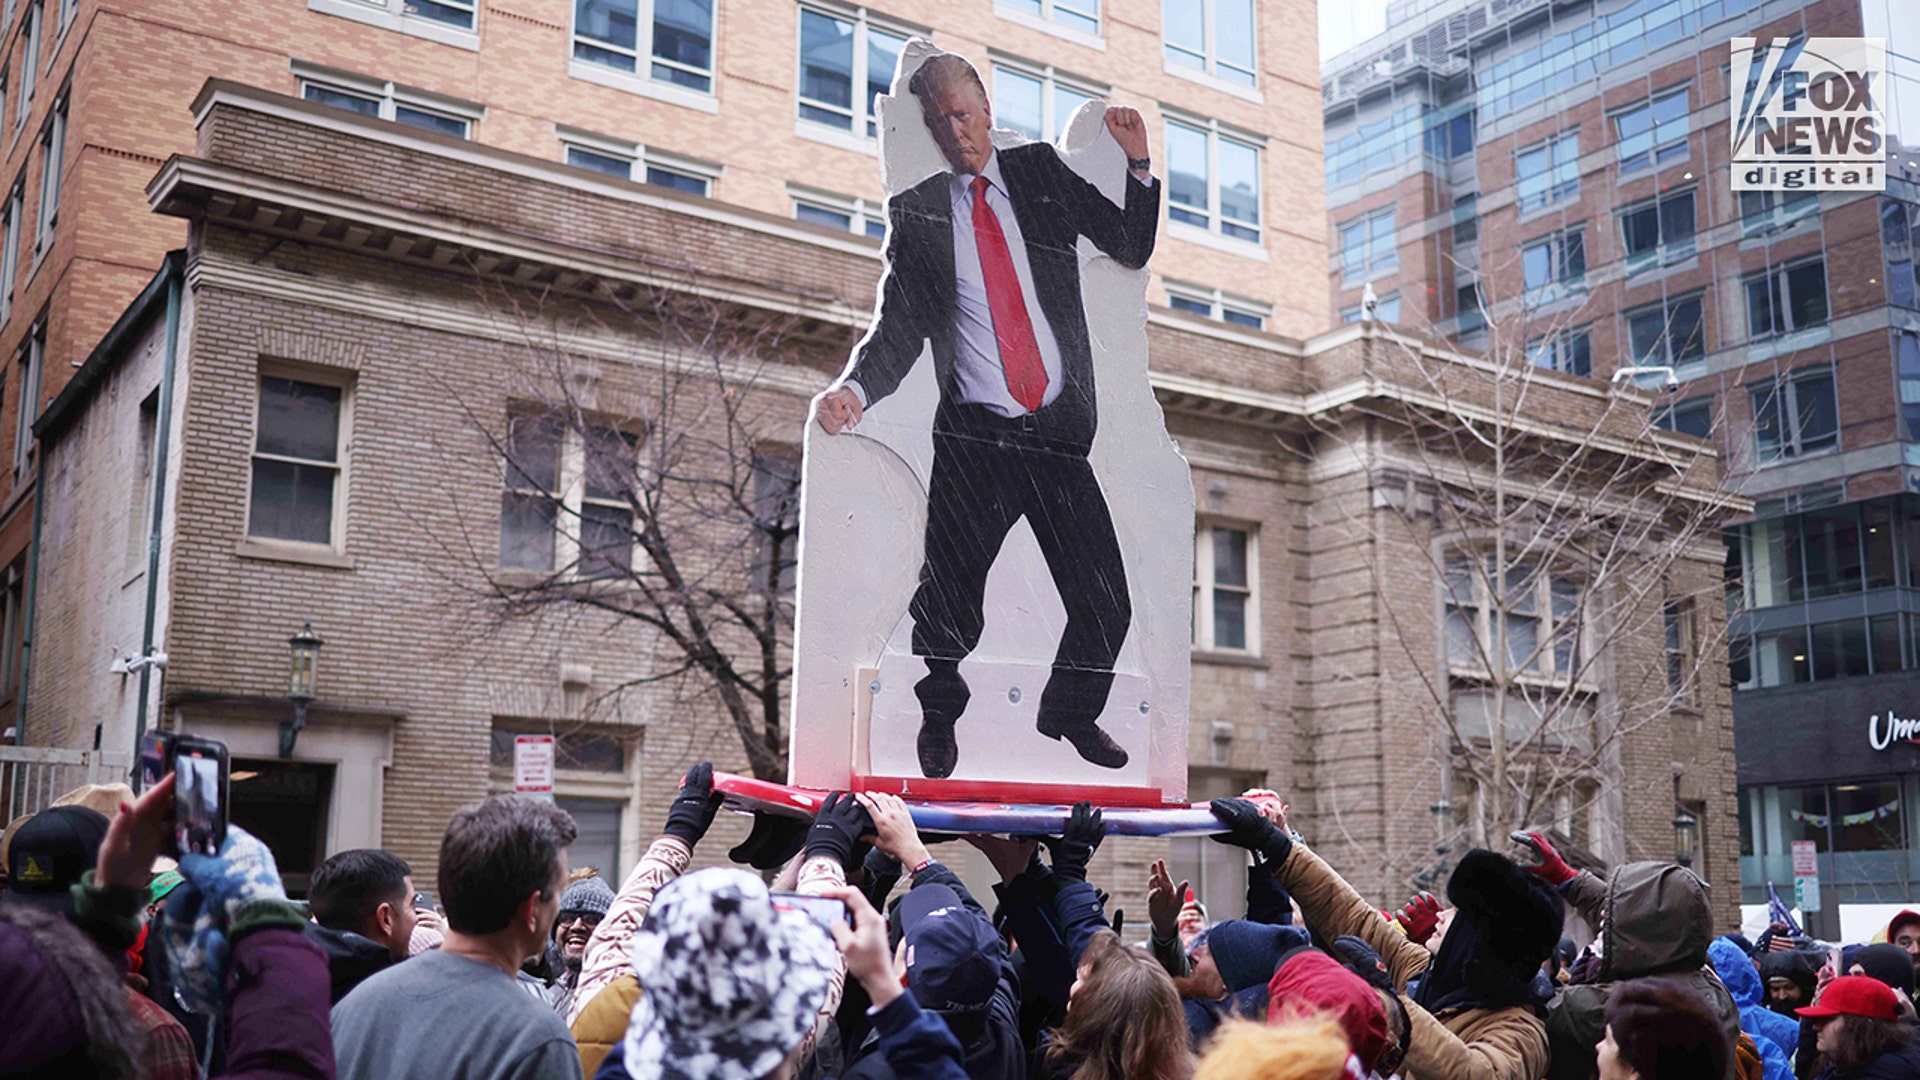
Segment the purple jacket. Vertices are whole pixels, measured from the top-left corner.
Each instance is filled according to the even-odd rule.
[[[227,1067],[222,1080],[334,1080],[335,1066],[330,1024],[330,973],[321,950],[298,931],[279,927],[264,927],[244,935],[233,947],[227,990],[229,1004]]]

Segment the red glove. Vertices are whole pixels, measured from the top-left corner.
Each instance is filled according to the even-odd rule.
[[[1553,885],[1560,886],[1576,877],[1578,872],[1565,863],[1554,848],[1540,832],[1532,831],[1524,833],[1541,855],[1541,864],[1528,868],[1534,873]]]
[[[1428,892],[1423,891],[1411,898],[1396,918],[1409,940],[1416,944],[1424,944],[1436,929],[1442,907],[1438,899]]]

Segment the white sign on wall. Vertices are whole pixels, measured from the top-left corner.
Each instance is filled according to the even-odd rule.
[[[1805,911],[1821,911],[1820,890],[1816,843],[1810,839],[1790,842],[1795,882],[1795,905]]]
[[[515,739],[514,764],[514,791],[519,794],[552,799],[555,761],[554,737],[550,735],[517,735]]]

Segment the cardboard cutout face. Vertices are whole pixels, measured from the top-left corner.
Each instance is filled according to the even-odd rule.
[[[1150,802],[1184,796],[1194,504],[1188,467],[1171,444],[1146,375],[1145,284],[1159,218],[1160,183],[1127,163],[1148,156],[1144,125],[1134,110],[1084,103],[1055,148],[992,127],[992,102],[972,65],[917,38],[904,48],[891,93],[878,99],[882,175],[889,192],[887,263],[874,322],[838,382],[815,400],[803,463],[791,779],[798,786],[863,786],[930,794],[1049,798],[1088,788]]]

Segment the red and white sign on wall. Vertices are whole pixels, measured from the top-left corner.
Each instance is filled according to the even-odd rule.
[[[1811,840],[1791,841],[1790,846],[1793,864],[1793,871],[1796,876],[1813,876],[1818,874],[1816,843]]]
[[[515,739],[514,766],[514,792],[552,800],[555,756],[554,738],[550,735],[517,735]]]

